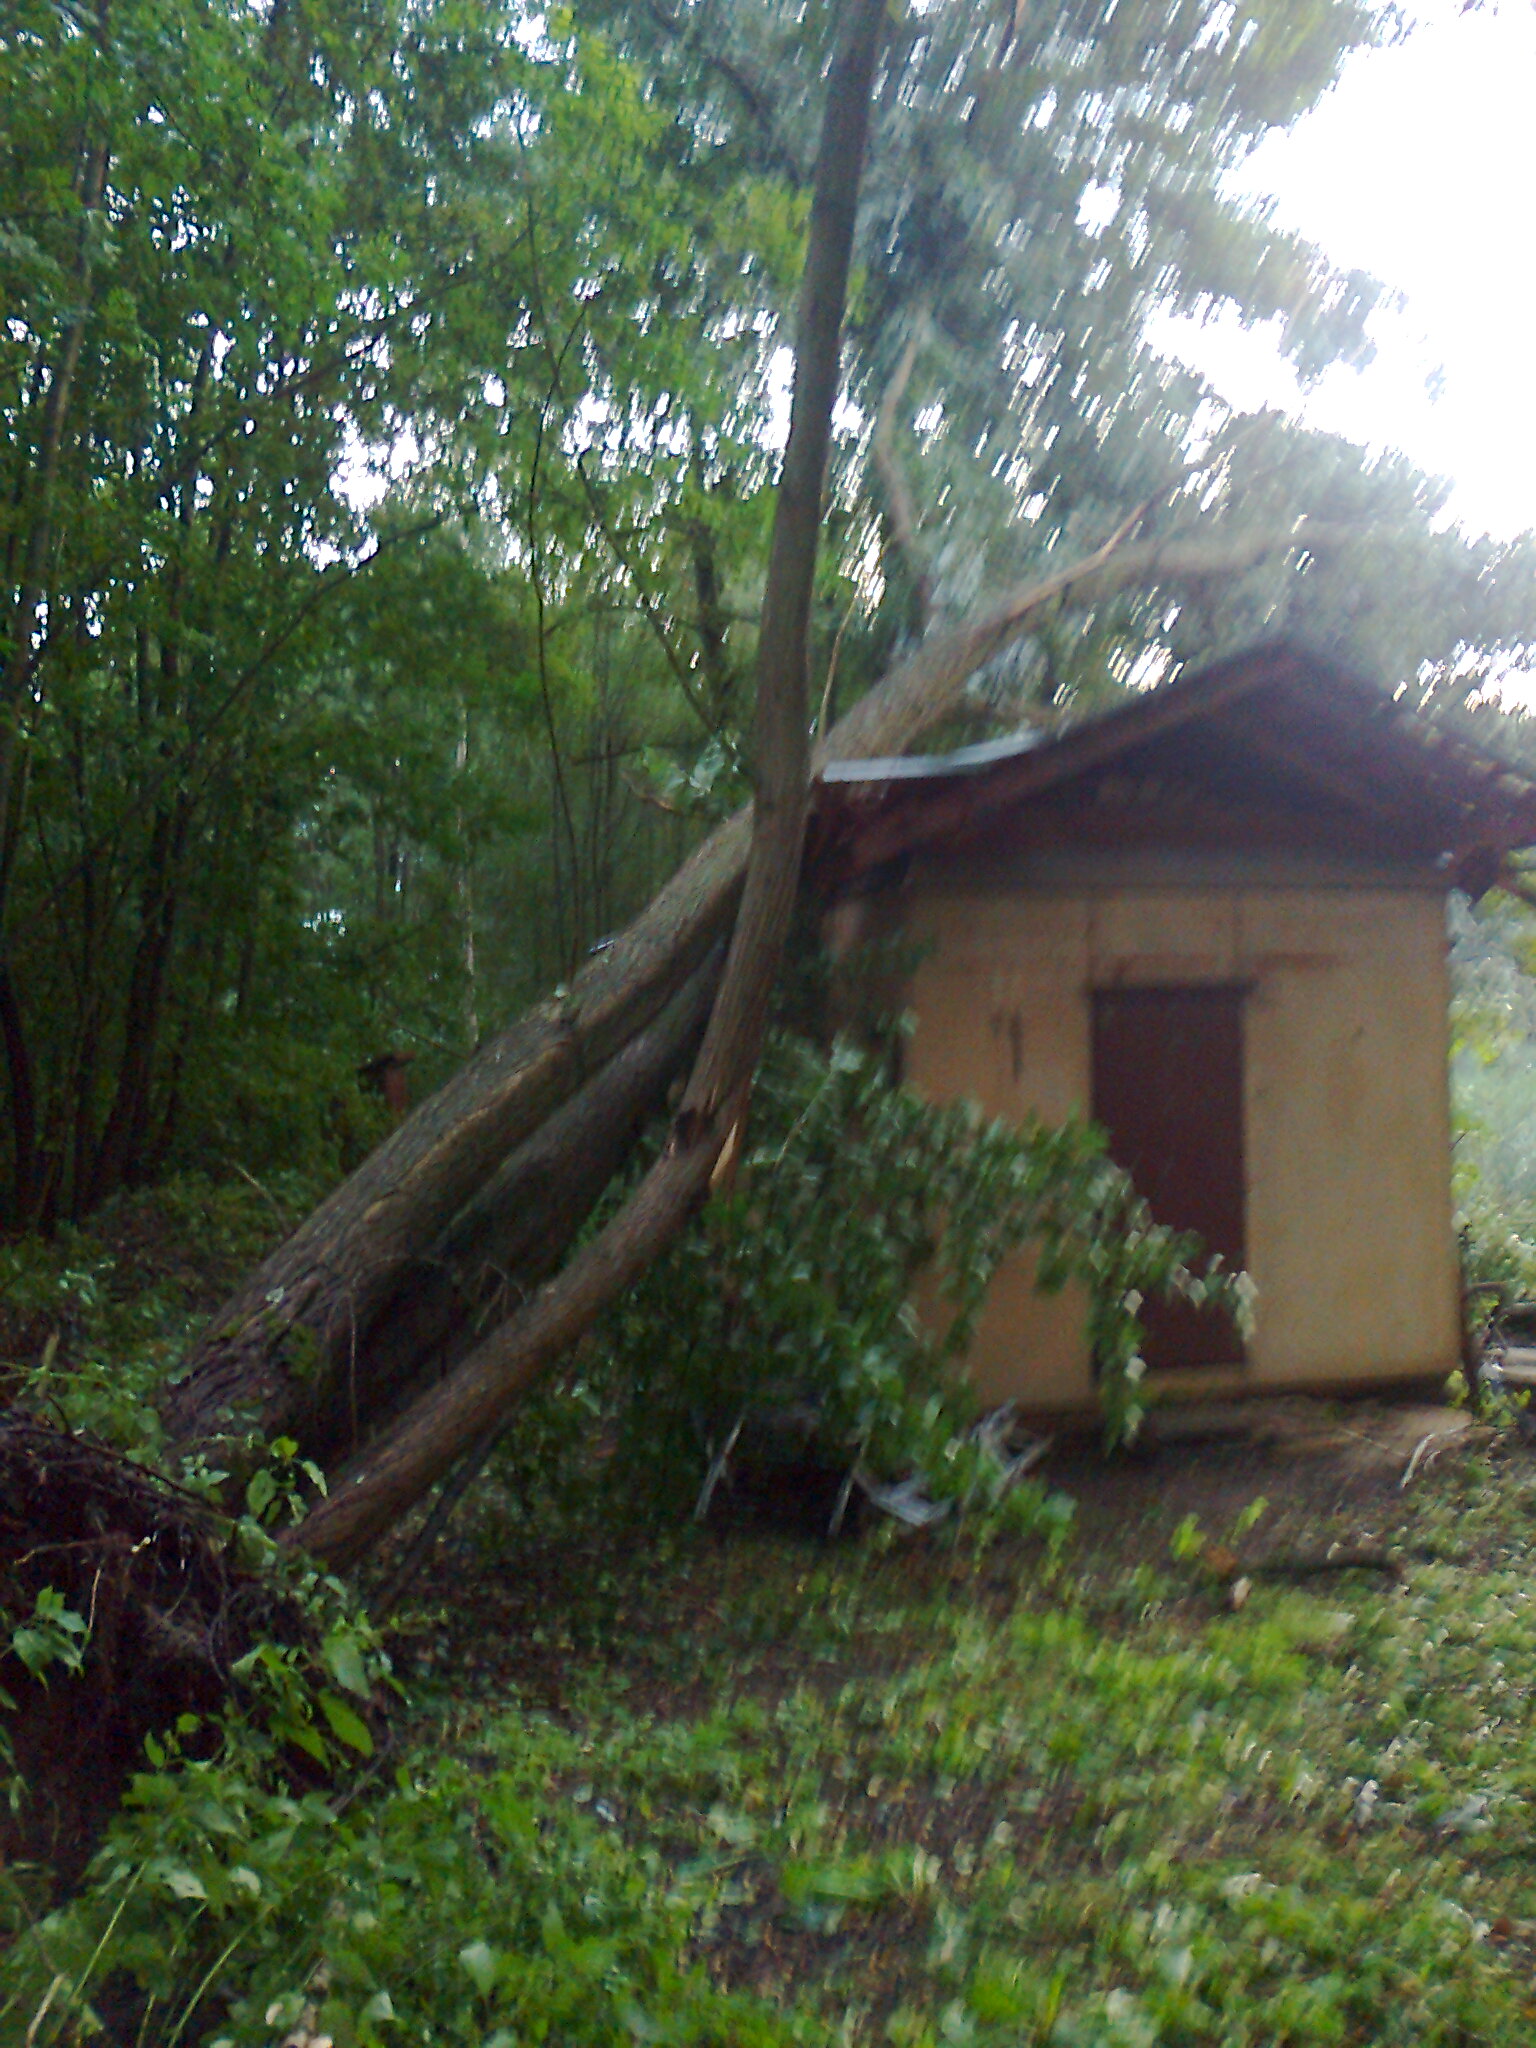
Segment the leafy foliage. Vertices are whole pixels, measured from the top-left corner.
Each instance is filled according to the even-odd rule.
[[[558,981],[676,865],[706,815],[750,786],[743,732],[782,394],[778,348],[805,227],[808,139],[834,11],[755,0],[540,11],[520,1],[250,8],[230,0],[121,0],[93,10],[25,0],[0,51],[0,297],[0,1040],[12,1113],[0,1134],[6,1217],[48,1227],[188,1167],[337,1174],[372,1135],[354,1100],[357,1069],[384,1051],[410,1052],[420,1093],[520,1002]],[[1373,291],[1226,198],[1221,176],[1262,135],[1312,104],[1350,50],[1390,30],[1390,10],[1346,0],[1297,7],[1190,0],[1014,11],[943,0],[890,27],[813,641],[816,681],[835,710],[910,638],[919,562],[940,612],[1101,541],[1137,504],[1154,527],[1233,519],[1288,528],[1299,511],[1369,529],[1364,546],[1181,600],[1151,591],[1058,617],[979,680],[979,716],[1090,709],[1140,674],[1288,623],[1381,674],[1464,682],[1531,634],[1531,555],[1431,530],[1439,499],[1427,479],[1266,416],[1237,422],[1147,342],[1151,311],[1226,306],[1280,325],[1304,368],[1361,353]],[[914,508],[914,547],[900,546],[870,441],[900,361],[917,349],[890,435]]]
[[[1145,1295],[1176,1292],[1242,1309],[1241,1279],[1192,1264],[1194,1241],[1155,1224],[1091,1127],[988,1124],[968,1105],[934,1106],[890,1082],[883,1056],[840,1040],[827,1052],[786,1032],[773,1043],[757,1080],[750,1145],[733,1182],[612,1313],[603,1340],[622,1398],[634,1469],[696,1489],[710,1460],[749,1417],[807,1402],[816,1415],[825,1456],[891,1478],[918,1468],[940,1497],[962,1492],[976,1479],[960,1443],[976,1405],[963,1376],[966,1347],[1000,1262],[1028,1250],[1041,1286],[1083,1290],[1112,1442],[1134,1437],[1141,1413],[1138,1308]]]
[[[0,928],[12,1210],[24,1220],[75,1215],[190,1158],[337,1169],[353,1137],[336,1127],[353,1070],[397,1035],[443,1065],[477,1036],[488,962],[498,999],[564,968],[608,919],[675,858],[675,834],[652,854],[615,777],[638,704],[611,704],[626,635],[613,630],[613,536],[651,515],[665,491],[655,431],[637,449],[636,335],[652,324],[675,211],[702,211],[685,170],[657,160],[660,121],[637,78],[592,43],[554,43],[520,5],[310,9],[130,0],[90,15],[36,5],[0,49],[0,90],[24,114],[0,148],[4,512],[0,514]],[[750,204],[751,180],[736,195],[759,237],[746,305],[755,314],[795,231]],[[477,901],[474,848],[533,837],[508,903]],[[606,763],[581,814],[560,788],[566,754],[593,751]],[[694,268],[739,276],[725,220]],[[734,302],[718,291],[698,319],[729,320]],[[581,478],[608,470],[594,510]]]

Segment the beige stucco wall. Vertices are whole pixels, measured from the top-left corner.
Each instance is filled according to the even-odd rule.
[[[1195,878],[1145,880],[1108,857],[1021,875],[1016,864],[930,863],[904,890],[903,924],[924,950],[908,995],[916,1021],[906,1063],[909,1081],[933,1098],[972,1097],[989,1113],[1059,1119],[1089,1108],[1091,991],[1117,983],[1245,982],[1245,1135],[1249,1268],[1257,1287],[1256,1327],[1246,1367],[1165,1375],[1175,1393],[1363,1382],[1451,1371],[1459,1350],[1459,1292],[1451,1212],[1444,901],[1438,888],[1353,877],[1270,879],[1208,862]],[[974,1345],[971,1370],[988,1398],[1016,1397],[1031,1408],[1082,1408],[1094,1398],[1081,1301],[1038,1295],[1022,1263],[1000,1275]]]

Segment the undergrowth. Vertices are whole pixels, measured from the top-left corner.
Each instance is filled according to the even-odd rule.
[[[1516,1453],[1497,1447],[1415,1504],[1418,1562],[1404,1591],[1341,1579],[1324,1595],[1262,1586],[1233,1614],[1171,1556],[1083,1571],[1068,1551],[692,1541],[614,1566],[626,1603],[584,1646],[557,1715],[502,1692],[423,1702],[394,1756],[342,1793],[278,1789],[247,1750],[143,1774],[79,1897],[25,1932],[4,1967],[0,2037],[81,2040],[87,2004],[140,2041],[565,2042],[1008,2044],[1519,2043],[1529,2038],[1536,1939],[1529,1805],[1536,1779],[1527,1676],[1536,1648],[1536,1605],[1525,1564],[1536,1490]]]
[[[1005,1248],[994,1197],[1009,1186],[1039,1222],[1041,1190],[1000,1136],[957,1114],[949,1139],[981,1149],[983,1201],[968,1223],[919,1129],[852,1055],[812,1073],[771,1070],[757,1145],[736,1185],[607,1343],[528,1410],[416,1600],[381,1644],[339,1586],[310,1582],[307,1646],[256,1645],[241,1661],[239,1701],[154,1736],[79,1888],[50,1906],[35,1871],[4,1871],[0,2038],[42,2048],[403,2044],[890,2044],[890,2048],[1152,2048],[1152,2044],[1521,2043],[1531,2037],[1536,1934],[1530,1819],[1536,1756],[1529,1706],[1536,1619],[1526,1560],[1536,1488],[1512,1444],[1438,1465],[1383,1510],[1410,1564],[1405,1588],[1340,1577],[1321,1594],[1258,1584],[1235,1613],[1172,1530],[1119,1529],[1095,1550],[1033,1502],[1025,1538],[984,1513],[919,1539],[884,1531],[836,1546],[636,1524],[635,1492],[598,1483],[646,1399],[667,1405],[684,1464],[742,1407],[820,1386],[835,1437],[882,1471],[900,1468],[950,1392],[971,1295],[964,1254],[934,1341],[902,1312],[913,1267],[955,1253],[960,1227]],[[30,1401],[152,1459],[143,1401],[201,1295],[166,1230],[157,1241],[167,1270],[135,1296],[108,1236],[16,1251],[12,1271],[73,1319],[26,1369]],[[84,1605],[38,1603],[9,1618],[12,1665],[63,1693],[88,1677]],[[297,1500],[295,1447],[272,1446],[231,1533],[254,1556]],[[1102,1214],[1126,1219],[1125,1197],[1085,1135],[1070,1135],[1049,1170],[1101,1191]],[[647,1353],[671,1301],[675,1329],[700,1332],[674,1385],[659,1386]],[[695,1420],[713,1357],[721,1368],[713,1422]],[[227,1212],[255,1224],[270,1197],[244,1189]],[[881,1395],[909,1370],[917,1408]],[[1109,1296],[1134,1325],[1124,1263]],[[767,1267],[800,1261],[787,1296]],[[225,1214],[198,1193],[183,1217]]]

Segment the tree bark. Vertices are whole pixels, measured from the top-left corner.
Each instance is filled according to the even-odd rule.
[[[139,915],[139,933],[133,956],[117,1081],[111,1106],[92,1155],[91,1178],[85,1193],[86,1207],[95,1207],[134,1180],[150,1118],[155,1068],[163,1022],[166,985],[175,935],[187,826],[185,807],[178,805],[176,816],[162,810],[156,814],[150,838]]]
[[[426,1380],[442,1376],[472,1349],[488,1326],[503,1321],[556,1266],[696,1047],[719,980],[724,948],[717,947],[655,1022],[629,1042],[597,1076],[517,1150],[433,1248],[406,1270],[399,1289],[358,1351],[355,1374],[329,1390],[329,1403],[306,1430],[306,1446],[321,1461],[357,1451],[364,1423],[385,1419]]]
[[[34,1198],[40,1176],[38,1169],[36,1100],[33,1068],[25,1021],[6,957],[0,951],[0,1044],[3,1048],[9,1082],[11,1153],[11,1219],[16,1229],[28,1229],[35,1220]]]
[[[17,836],[13,802],[24,696],[33,661],[32,640],[47,597],[47,566],[54,535],[53,503],[73,389],[84,339],[94,277],[92,252],[93,220],[102,203],[110,161],[110,143],[104,138],[91,145],[82,174],[80,239],[74,281],[78,300],[65,320],[58,357],[51,367],[36,466],[32,509],[19,590],[10,621],[5,659],[0,674],[0,931],[7,907],[11,851]],[[105,53],[106,6],[98,8],[97,40]]]
[[[744,1106],[797,893],[809,770],[807,679],[809,622],[831,419],[838,386],[842,321],[885,0],[846,0],[838,49],[828,85],[799,314],[791,422],[778,494],[760,630],[753,740],[754,792],[751,842],[741,904],[705,1038],[666,1148],[625,1206],[540,1294],[375,1441],[293,1533],[293,1543],[334,1567],[354,1562],[483,1435],[496,1427],[521,1390],[574,1341],[674,1238],[702,1194]]]

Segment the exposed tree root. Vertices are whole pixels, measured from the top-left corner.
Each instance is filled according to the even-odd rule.
[[[78,1672],[56,1661],[35,1677],[6,1639],[0,1661],[0,1686],[16,1705],[4,1722],[24,1794],[17,1808],[0,1800],[0,1859],[48,1865],[62,1886],[76,1880],[132,1772],[144,1767],[144,1738],[189,1712],[215,1713],[234,1689],[231,1667],[261,1637],[292,1641],[304,1634],[303,1619],[272,1583],[240,1569],[227,1553],[227,1523],[194,1496],[98,1442],[14,1414],[0,1423],[0,1607],[23,1624],[48,1588],[90,1626]]]

